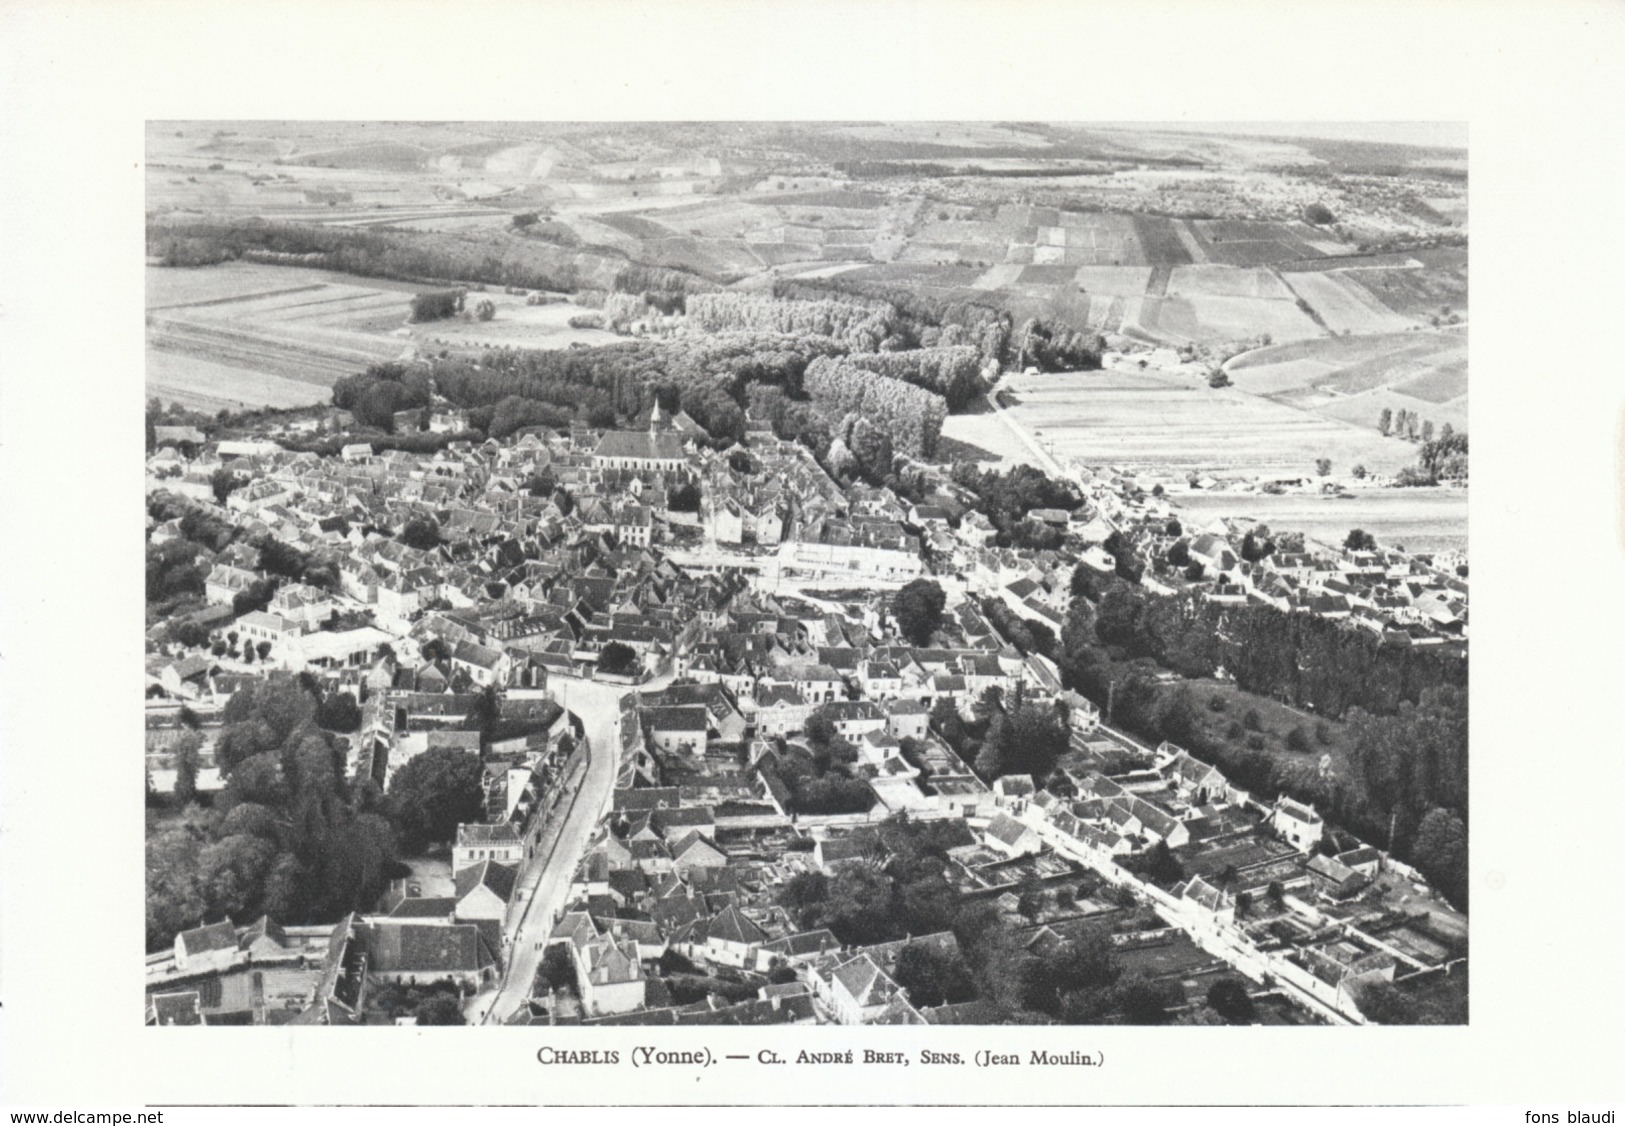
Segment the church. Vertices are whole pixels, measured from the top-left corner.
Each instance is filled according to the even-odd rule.
[[[682,435],[675,430],[672,423],[656,403],[651,412],[647,431],[607,431],[592,454],[594,467],[601,470],[676,471],[688,465]]]

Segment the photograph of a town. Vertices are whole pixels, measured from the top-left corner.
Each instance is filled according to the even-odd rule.
[[[1467,155],[1465,129],[1414,130],[1039,123],[153,122],[146,135],[145,1023],[155,1025],[1398,1025],[1467,1023],[1468,659]]]

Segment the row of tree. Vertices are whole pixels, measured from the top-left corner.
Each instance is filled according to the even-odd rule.
[[[948,409],[942,396],[898,380],[881,377],[839,359],[820,357],[808,365],[802,381],[813,404],[842,436],[847,436],[860,418],[889,439],[893,451],[924,458],[933,457]]]
[[[984,362],[974,347],[961,344],[896,351],[855,352],[845,357],[849,364],[891,379],[900,380],[942,395],[950,413],[961,410],[988,387],[983,375]]]
[[[518,288],[573,292],[586,288],[632,292],[694,293],[717,289],[716,283],[691,271],[630,262],[623,253],[603,247],[568,247],[508,230],[458,232],[324,226],[316,224],[274,223],[255,218],[198,220],[181,223],[148,222],[147,251],[168,265],[195,266],[237,259],[327,268],[368,277],[383,277],[412,282],[459,281]]]
[[[733,291],[695,295],[685,303],[689,322],[709,332],[745,332],[830,337],[858,352],[876,352],[892,336],[897,313],[887,302],[859,302],[828,300],[786,300],[770,296]]]
[[[923,347],[968,345],[975,348],[981,361],[1007,361],[1013,321],[1009,313],[980,300],[968,300],[900,284],[896,285],[839,276],[821,279],[781,279],[774,281],[773,296],[809,300],[826,299],[859,303],[882,301],[897,313],[890,348],[905,349]]]
[[[1466,433],[1457,433],[1448,421],[1441,426],[1436,439],[1432,421],[1419,419],[1418,413],[1402,408],[1396,412],[1384,407],[1379,414],[1378,427],[1385,436],[1391,434],[1423,443],[1417,465],[1400,470],[1397,481],[1402,485],[1435,485],[1441,480],[1466,480],[1468,476],[1468,438]]]

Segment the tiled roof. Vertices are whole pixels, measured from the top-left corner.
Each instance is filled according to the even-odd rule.
[[[178,936],[185,953],[190,956],[221,950],[235,950],[238,946],[237,932],[228,919],[221,922],[185,931]]]

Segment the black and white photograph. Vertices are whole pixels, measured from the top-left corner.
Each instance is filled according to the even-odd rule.
[[[1618,220],[1625,9],[1586,0],[1465,10],[1434,0],[1341,7],[904,3],[319,4],[121,7],[98,0],[25,0],[0,22],[0,958],[0,1110],[44,1126],[175,1126],[299,1113],[414,1122],[455,1107],[522,1125],[543,1108],[912,1109],[1125,1107],[1151,1123],[1392,1119],[1605,1126],[1618,1112],[1619,911],[1611,891],[1625,785],[1613,712],[1625,625],[1625,384],[1616,375]]]
[[[1195,130],[1060,123],[379,123],[161,121],[146,133],[146,1023],[159,1025],[1458,1024],[1468,1021],[1468,154],[1462,125],[1237,124]]]

